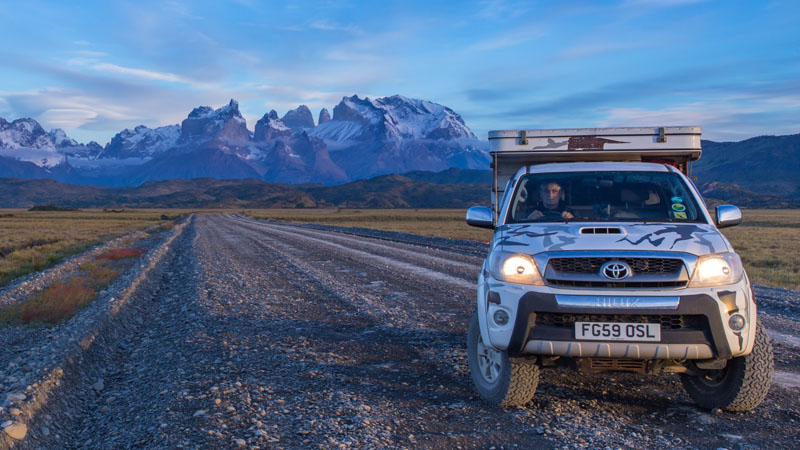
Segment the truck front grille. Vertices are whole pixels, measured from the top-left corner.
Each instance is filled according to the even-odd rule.
[[[547,278],[547,285],[563,287],[588,288],[623,289],[629,289],[642,288],[646,289],[651,288],[682,288],[687,285],[688,281],[642,281],[638,282],[634,281],[621,281],[617,282],[601,281],[565,280]]]
[[[683,260],[674,258],[645,258],[641,257],[635,258],[588,257],[561,257],[549,259],[549,265],[556,271],[562,273],[571,273],[594,274],[599,273],[601,266],[607,262],[612,261],[620,261],[624,262],[630,266],[634,274],[677,274],[683,266]]]

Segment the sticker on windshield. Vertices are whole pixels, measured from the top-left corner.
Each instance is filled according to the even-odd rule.
[[[675,212],[676,211],[682,212],[686,210],[686,209],[685,205],[678,203],[674,203],[672,204],[672,208]]]
[[[683,198],[678,196],[676,196],[669,199],[674,203],[683,203]]]
[[[677,212],[673,212],[674,218],[677,219],[687,219],[687,214],[684,212],[679,212],[675,211]]]

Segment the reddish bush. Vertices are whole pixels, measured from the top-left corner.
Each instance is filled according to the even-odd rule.
[[[146,250],[139,248],[120,248],[108,250],[97,257],[97,259],[102,259],[114,261],[126,258],[137,258],[143,254]]]
[[[54,324],[72,316],[76,311],[89,303],[95,297],[95,292],[92,288],[85,286],[83,277],[74,277],[65,282],[52,285],[21,306],[19,313],[19,319],[24,323],[40,322]]]

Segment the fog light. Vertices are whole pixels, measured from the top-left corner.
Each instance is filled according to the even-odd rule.
[[[509,321],[509,316],[507,312],[503,310],[498,310],[494,312],[493,318],[495,323],[502,326],[502,325],[506,325]]]
[[[735,314],[729,318],[729,326],[732,330],[737,331],[742,330],[745,326],[745,318],[740,314]]]

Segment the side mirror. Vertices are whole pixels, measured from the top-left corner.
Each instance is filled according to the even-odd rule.
[[[741,212],[738,207],[730,205],[720,205],[716,207],[716,218],[715,220],[717,228],[722,228],[734,226],[740,224],[742,220]]]
[[[483,228],[494,229],[493,216],[492,210],[489,207],[480,206],[476,207],[470,207],[466,214],[466,221],[468,225]]]

